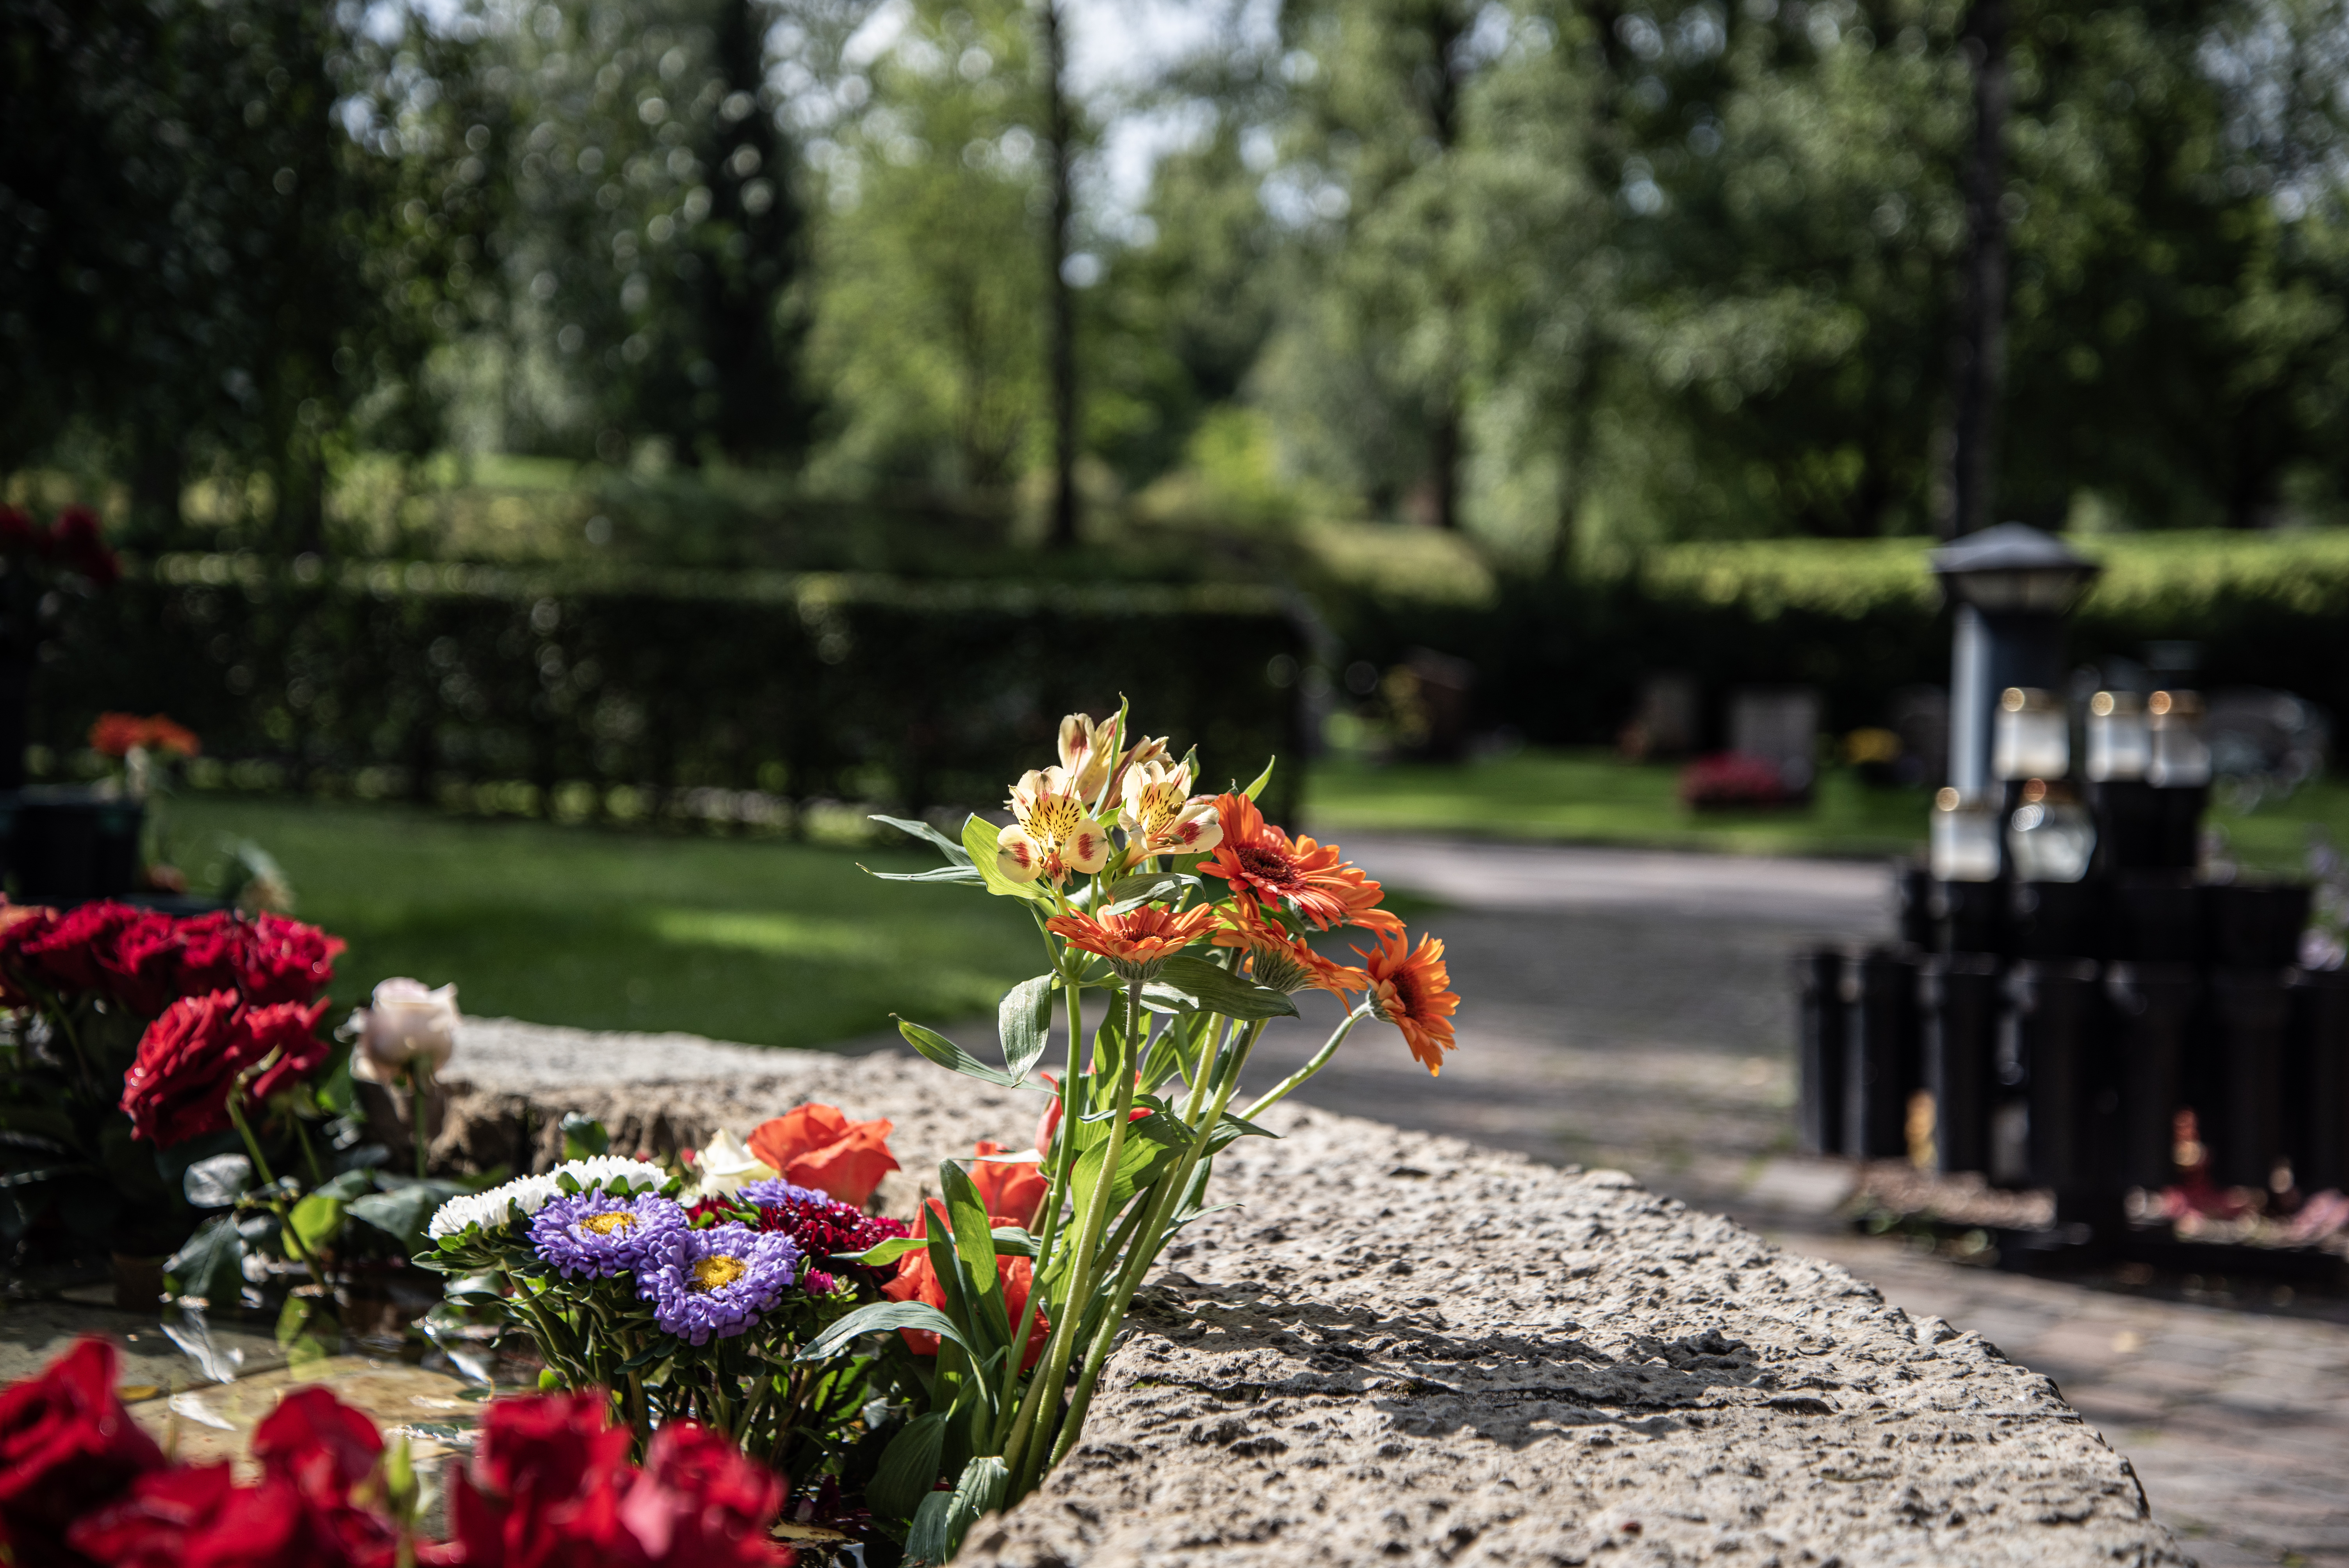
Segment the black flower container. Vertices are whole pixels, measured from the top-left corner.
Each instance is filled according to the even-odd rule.
[[[1940,953],[2003,953],[2004,945],[2006,888],[1999,882],[1941,882],[1931,884],[1932,948]]]
[[[2294,973],[2287,981],[2288,1010],[2285,1079],[2295,1090],[2287,1111],[2285,1129],[2296,1184],[2304,1191],[2349,1189],[2349,972]]]
[[[2099,882],[2017,882],[2010,884],[2007,931],[2009,949],[2018,959],[2102,958],[2106,944],[2106,889]]]
[[[1798,1002],[1798,1140],[1805,1153],[1833,1155],[1843,1153],[1844,1077],[1847,1010],[1843,990],[1846,956],[1838,948],[1820,948],[1798,954],[1795,961]]]
[[[2054,1189],[2059,1195],[2118,1189],[2116,1164],[2118,1097],[2110,1068],[2106,1009],[2097,965],[2082,961],[2034,961],[2016,965],[2004,988],[2024,1069],[2029,1121],[2028,1164],[2032,1184]]]
[[[2189,1053],[2195,1037],[2203,987],[2198,969],[2189,965],[2130,964],[2110,965],[2105,985],[2112,1010],[2114,1057],[2119,1092],[2119,1173],[2125,1185],[2151,1189],[2165,1187],[2173,1179],[2175,1114],[2189,1102],[2186,1073]]]
[[[69,903],[127,894],[136,888],[144,806],[137,800],[102,797],[89,789],[73,787],[32,787],[16,793],[8,824],[9,860],[17,898],[26,902]]]
[[[1844,1153],[1860,1159],[1899,1159],[1908,1155],[1907,1118],[1909,1097],[1924,1086],[1918,1017],[1918,956],[1895,947],[1875,945],[1847,962],[1842,991],[1847,1004]]]
[[[2207,890],[2181,874],[2155,872],[2127,874],[2116,880],[2108,893],[2111,930],[2111,958],[2138,964],[2193,964],[2204,960],[2204,894]]]
[[[2212,1150],[2213,1179],[2222,1185],[2267,1188],[2275,1164],[2286,1157],[2282,1103],[2289,997],[2282,971],[2220,970],[2211,974],[2211,1037],[2216,1048],[2208,1103],[2215,1101],[2219,1114],[2201,1118],[2202,1139]]]
[[[2210,961],[2218,966],[2243,969],[2283,968],[2298,963],[2301,938],[2309,920],[2312,891],[2305,883],[2237,882],[2207,887],[2204,906]]]
[[[1937,955],[1924,963],[1920,979],[1920,1006],[1926,1085],[1935,1103],[1935,1167],[1943,1175],[1990,1170],[1990,1112],[1997,1091],[1995,1057],[1999,1004],[1998,960],[1986,954]]]

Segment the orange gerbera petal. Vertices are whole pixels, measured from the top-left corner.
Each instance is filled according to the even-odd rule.
[[[1222,831],[1221,842],[1199,871],[1228,881],[1235,892],[1250,896],[1266,907],[1288,906],[1322,930],[1346,921],[1348,881],[1335,846],[1319,847],[1308,836],[1292,840],[1282,829],[1268,823],[1255,804],[1243,794],[1230,793],[1217,797],[1216,805]]]
[[[1385,933],[1373,951],[1354,950],[1366,959],[1371,999],[1378,1016],[1397,1026],[1413,1055],[1433,1075],[1439,1073],[1444,1054],[1454,1048],[1454,1026],[1451,1020],[1460,998],[1449,989],[1448,969],[1443,959],[1444,943],[1424,934],[1414,950],[1400,933]]]
[[[1216,945],[1241,949],[1248,954],[1250,976],[1259,983],[1292,995],[1306,988],[1319,988],[1342,997],[1347,992],[1365,990],[1371,983],[1364,971],[1330,961],[1264,915],[1256,906],[1241,899],[1224,913],[1231,923],[1218,928],[1212,940]]]
[[[1215,923],[1216,913],[1209,905],[1177,913],[1155,905],[1146,905],[1121,913],[1107,914],[1098,919],[1080,912],[1054,917],[1046,923],[1047,929],[1078,947],[1110,959],[1112,964],[1130,966],[1153,966],[1206,934]]]

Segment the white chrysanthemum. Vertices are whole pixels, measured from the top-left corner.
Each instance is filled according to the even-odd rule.
[[[648,1162],[616,1156],[599,1156],[564,1163],[546,1174],[517,1178],[485,1192],[453,1197],[437,1210],[428,1226],[428,1236],[434,1240],[460,1233],[476,1225],[485,1232],[499,1230],[533,1214],[563,1191],[560,1178],[568,1173],[582,1190],[597,1187],[615,1191],[657,1190],[667,1182],[667,1172]]]

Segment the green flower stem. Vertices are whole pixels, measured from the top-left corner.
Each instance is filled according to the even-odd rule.
[[[427,1124],[429,1112],[429,1093],[431,1072],[428,1059],[420,1056],[411,1059],[408,1069],[411,1092],[412,1136],[415,1148],[415,1174],[421,1180],[428,1175],[429,1137]]]
[[[1029,1296],[1012,1326],[1010,1344],[1015,1350],[1024,1344],[1040,1305],[1045,1271],[1058,1235],[1067,1181],[1073,1164],[1073,1137],[1061,1139],[1061,1157],[1054,1162],[1043,1210],[1043,1226],[1031,1268]],[[1033,1423],[1032,1398],[1015,1399],[1023,1357],[1016,1353],[1007,1355],[1003,1386],[998,1401],[998,1430],[993,1434],[995,1452],[1002,1453],[1023,1419]],[[1068,1127],[1068,1074],[1058,1089],[1061,1110],[1061,1126]]]
[[[1303,1066],[1251,1104],[1242,1114],[1245,1119],[1252,1120],[1300,1086],[1324,1067],[1357,1024],[1372,1015],[1371,1004],[1366,1000],[1347,1016],[1322,1047]]]
[[[313,1143],[307,1133],[305,1121],[300,1115],[294,1115],[292,1119],[297,1140],[314,1186],[323,1185],[326,1180]]]
[[[242,1073],[232,1085],[226,1103],[226,1112],[245,1146],[257,1174],[264,1185],[274,1185],[275,1179],[243,1114],[240,1104],[247,1079]]]
[[[1065,1382],[1083,1307],[1095,1283],[1096,1257],[1107,1223],[1109,1202],[1126,1137],[1133,1091],[1133,1075],[1121,1062],[1109,1065],[1117,1077],[1118,1100],[1106,1144],[1101,1177],[1092,1193],[1079,1234],[1075,1267],[1061,1319],[1050,1330],[1039,1380],[1048,1398],[1056,1398]],[[1011,1496],[1022,1496],[1041,1470],[1041,1435],[1031,1424],[1025,1442],[1013,1456]],[[1126,984],[1127,1018],[1124,1042],[1128,1055],[1140,1025],[1141,986],[1131,980]],[[1074,1145],[1073,1123],[1064,1112],[1063,1134]]]
[[[1057,1465],[1080,1435],[1092,1392],[1135,1291],[1165,1243],[1165,1222],[1172,1205],[1189,1186],[1193,1171],[1206,1156],[1206,1148],[1237,1086],[1240,1069],[1267,1025],[1261,1019],[1250,1025],[1234,1054],[1235,1061],[1216,1099],[1174,1171],[1155,1184],[1147,1216],[1133,1242],[1076,1385],[1051,1460]]]

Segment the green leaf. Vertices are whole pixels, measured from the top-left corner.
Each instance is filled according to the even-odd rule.
[[[342,1225],[346,1202],[322,1190],[308,1194],[295,1204],[288,1217],[288,1222],[295,1236],[305,1249],[314,1250],[326,1246],[338,1235]]]
[[[1288,995],[1234,975],[1207,960],[1190,954],[1179,954],[1164,962],[1155,982],[1144,988],[1145,999],[1168,997],[1241,1022],[1298,1015],[1295,1004]]]
[[[990,1348],[1009,1344],[1009,1329],[989,1222],[984,1202],[968,1174],[952,1160],[940,1162],[939,1172],[956,1258],[962,1273],[969,1325]]]
[[[344,1171],[329,1179],[314,1191],[317,1193],[338,1201],[347,1202],[376,1189],[375,1172],[370,1169],[360,1168]]]
[[[999,1027],[1008,1071],[1015,1080],[1027,1078],[1048,1046],[1054,976],[1048,974],[1027,980],[1005,994],[999,1006]]]
[[[233,1215],[223,1213],[206,1220],[163,1265],[167,1284],[175,1294],[200,1296],[222,1310],[240,1305],[243,1284],[243,1264],[247,1248]]]
[[[26,1105],[0,1105],[0,1130],[50,1140],[57,1147],[70,1147],[78,1139],[78,1130],[72,1119],[62,1109]]]
[[[1019,1088],[1023,1078],[984,1064],[938,1032],[899,1018],[897,1023],[902,1036],[922,1055],[942,1067],[1001,1087]]]
[[[1017,1227],[995,1227],[990,1233],[995,1251],[999,1257],[1033,1257],[1037,1254],[1038,1242],[1027,1230]]]
[[[609,1148],[609,1134],[599,1121],[576,1110],[564,1114],[560,1125],[564,1161],[582,1160],[605,1155]]]
[[[390,1191],[367,1194],[351,1201],[347,1207],[349,1217],[361,1222],[399,1241],[407,1252],[418,1251],[425,1244],[427,1225],[444,1199],[440,1193],[420,1183]]]
[[[971,856],[963,846],[947,838],[926,821],[905,819],[881,814],[872,814],[869,819],[897,829],[905,833],[931,842],[944,852],[950,865],[960,867],[971,864]]]
[[[991,893],[1033,901],[1047,898],[1045,891],[1035,882],[1021,883],[1006,877],[997,865],[999,828],[974,813],[967,820],[962,835],[962,843]]]
[[[835,1260],[874,1267],[879,1267],[893,1264],[909,1253],[921,1249],[926,1245],[925,1239],[908,1236],[887,1239],[860,1253],[851,1254],[835,1254]]]
[[[1120,1212],[1140,1187],[1146,1184],[1158,1162],[1173,1159],[1170,1148],[1146,1136],[1129,1136],[1122,1150],[1119,1165],[1112,1180],[1107,1212],[1112,1216]],[[1076,1212],[1087,1212],[1092,1191],[1102,1178],[1109,1146],[1105,1140],[1080,1153],[1073,1171],[1071,1184]]]
[[[942,882],[984,884],[985,879],[974,866],[957,865],[913,873],[876,872],[867,871],[867,874],[880,880],[911,882]]]
[[[1277,761],[1277,756],[1269,758],[1264,769],[1243,792],[1250,801],[1257,800],[1273,775]]]
[[[1109,901],[1100,913],[1103,914],[1122,913],[1187,888],[1202,886],[1199,877],[1169,871],[1134,874],[1116,879],[1101,891],[1098,898]]]
[[[911,1523],[907,1538],[905,1561],[908,1568],[939,1568],[951,1554],[947,1547],[947,1517],[955,1498],[951,1491],[933,1491],[923,1498]]]
[[[945,1555],[940,1561],[948,1561],[958,1552],[970,1527],[988,1513],[998,1511],[1004,1506],[1009,1480],[1008,1467],[999,1456],[980,1456],[970,1459],[952,1493],[946,1526]]]
[[[1205,1152],[1211,1156],[1242,1137],[1249,1136],[1278,1139],[1282,1136],[1247,1120],[1236,1114],[1226,1111],[1209,1135]]]
[[[201,1160],[189,1166],[182,1176],[182,1189],[188,1202],[197,1208],[216,1209],[230,1207],[253,1182],[254,1171],[250,1159],[243,1153],[230,1151]]]
[[[913,1514],[936,1485],[948,1417],[946,1411],[931,1411],[911,1420],[887,1443],[866,1492],[866,1502],[877,1517],[890,1521],[903,1520]]]
[[[960,1330],[945,1314],[924,1303],[886,1301],[864,1306],[832,1324],[798,1353],[794,1359],[804,1362],[823,1360],[861,1335],[908,1328],[931,1332],[968,1349],[968,1342]]]

